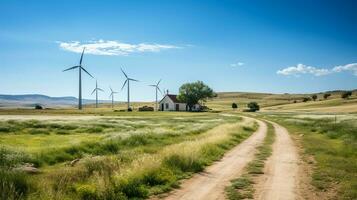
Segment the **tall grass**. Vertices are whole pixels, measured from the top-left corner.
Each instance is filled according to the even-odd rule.
[[[30,184],[29,184],[27,175],[20,171],[13,169],[22,163],[30,160],[29,156],[24,154],[24,153],[12,151],[3,147],[0,147],[0,199],[20,199],[25,198],[30,188]]]
[[[64,170],[60,170],[46,179],[52,179],[57,176],[56,183],[61,182],[64,187],[54,189],[54,187],[46,187],[45,191],[40,192],[46,193],[46,198],[56,199],[67,198],[92,199],[137,199],[146,198],[151,195],[161,193],[169,190],[174,187],[177,187],[178,181],[196,172],[202,171],[204,167],[223,156],[224,152],[243,140],[251,134],[257,127],[243,129],[240,124],[225,124],[214,128],[204,133],[198,135],[193,133],[188,137],[177,140],[170,138],[173,142],[156,150],[149,153],[143,151],[152,141],[159,138],[152,138],[145,142],[141,142],[141,138],[131,141],[128,139],[125,144],[137,146],[136,148],[119,151],[117,155],[93,158],[87,158],[84,163],[68,171]],[[40,197],[34,194],[34,197]],[[138,139],[139,143],[135,143]]]

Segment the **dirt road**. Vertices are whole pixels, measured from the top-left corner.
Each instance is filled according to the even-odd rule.
[[[256,188],[255,199],[279,200],[304,199],[299,196],[297,186],[298,186],[299,178],[298,171],[299,173],[298,163],[299,159],[297,150],[292,140],[289,135],[288,131],[283,127],[275,123],[273,123],[275,129],[276,137],[275,141],[273,145],[273,152],[271,157],[267,161],[265,165],[264,173],[265,174],[258,178]]]
[[[255,150],[257,146],[261,144],[265,136],[267,131],[267,127],[265,123],[258,121],[259,127],[257,131],[251,136],[240,144],[227,153],[225,155],[221,160],[210,166],[202,173],[200,173],[187,180],[182,183],[181,188],[170,193],[163,199],[172,200],[182,199],[189,200],[198,200],[202,199],[206,200],[215,199],[225,199],[225,195],[224,188],[230,184],[230,180],[235,178],[242,174],[244,168],[254,157]]]

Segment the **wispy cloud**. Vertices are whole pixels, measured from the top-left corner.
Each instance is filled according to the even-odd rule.
[[[236,62],[238,63],[233,63],[229,65],[232,67],[240,67],[246,64],[242,62]]]
[[[134,44],[126,43],[110,40],[96,40],[94,41],[90,41],[86,43],[82,43],[78,41],[62,42],[58,42],[60,47],[65,50],[78,53],[81,53],[84,47],[86,47],[86,53],[96,55],[107,55],[111,56],[124,55],[128,55],[132,53],[151,52],[159,52],[163,50],[182,48],[177,46],[164,44],[148,43],[144,43]]]
[[[357,63],[352,63],[346,65],[336,66],[331,69],[325,68],[319,68],[302,64],[298,64],[295,66],[291,66],[277,71],[277,74],[288,76],[292,75],[293,76],[299,76],[302,74],[311,74],[315,76],[322,76],[334,73],[336,73],[344,71],[348,71],[352,72],[356,77],[357,75]]]
[[[357,63],[353,63],[349,64],[340,66],[336,66],[331,70],[334,72],[350,71],[351,72],[356,76],[357,76]]]

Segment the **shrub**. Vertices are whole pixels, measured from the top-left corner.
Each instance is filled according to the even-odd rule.
[[[152,107],[146,106],[142,106],[144,107],[139,107],[139,109],[137,110],[142,111],[154,111],[154,108]]]
[[[341,98],[346,99],[347,99],[352,95],[352,91],[345,91],[347,92],[343,92],[341,95]]]
[[[259,111],[260,109],[260,107],[257,102],[251,102],[247,104],[247,106],[251,112]]]
[[[43,108],[41,105],[37,104],[35,105],[35,109],[40,110],[44,109]]]
[[[234,110],[238,108],[238,105],[236,103],[232,103],[232,109],[234,109]]]
[[[316,101],[317,97],[317,95],[315,93],[314,96],[313,94],[311,98],[314,100],[312,101]]]
[[[329,93],[325,93],[323,96],[324,99],[326,99],[332,95]]]
[[[308,97],[304,97],[302,101],[305,102],[312,100]]]

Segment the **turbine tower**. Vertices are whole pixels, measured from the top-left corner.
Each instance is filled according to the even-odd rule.
[[[82,81],[81,74],[82,70],[87,73],[87,74],[93,78],[94,78],[86,69],[82,67],[82,63],[84,51],[85,51],[85,47],[84,47],[81,55],[79,64],[78,66],[74,66],[67,69],[63,70],[63,72],[71,70],[78,68],[79,72],[79,88],[78,105],[78,109],[81,110],[82,108]]]
[[[119,93],[114,91],[113,91],[111,87],[110,86],[111,93],[109,97],[111,97],[112,101],[112,108],[114,108],[114,94],[117,93]]]
[[[162,95],[161,89],[160,91],[159,85],[161,81],[161,79],[157,82],[158,83],[154,85],[150,85],[148,86],[155,87],[156,95],[156,106],[155,104],[156,108],[156,111],[158,111],[158,90]]]
[[[92,96],[95,91],[96,95],[96,108],[98,108],[98,91],[100,91],[104,92],[104,90],[98,87],[97,80],[96,81],[96,86],[92,93],[91,94]]]
[[[126,78],[126,79],[121,89],[122,91],[125,86],[127,83],[127,100],[128,112],[130,109],[130,81],[134,81],[138,82],[139,81],[128,77],[126,73],[122,70],[124,69],[121,69],[122,72]]]

